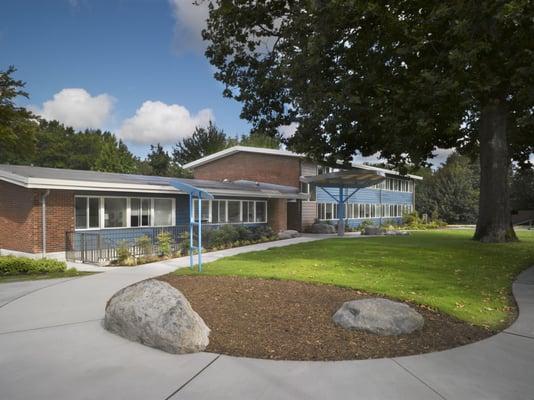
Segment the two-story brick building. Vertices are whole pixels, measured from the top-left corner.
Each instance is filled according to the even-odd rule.
[[[304,156],[288,151],[282,150],[236,146],[191,162],[184,166],[192,171],[195,178],[225,181],[232,181],[242,179],[285,185],[298,188],[300,192],[308,195],[308,199],[291,199],[279,200],[286,205],[280,208],[286,210],[286,227],[305,232],[316,220],[333,221],[337,219],[337,204],[329,194],[335,195],[336,188],[314,188],[301,182],[301,177],[327,173],[333,169],[308,161]],[[371,220],[378,225],[391,220],[399,221],[404,213],[414,210],[415,181],[423,178],[412,175],[401,176],[398,172],[354,163],[353,168],[358,169],[379,171],[385,175],[385,179],[379,184],[359,190],[352,195],[345,206],[345,216],[349,225],[356,226],[364,220]],[[352,190],[347,190],[346,198],[352,194]]]

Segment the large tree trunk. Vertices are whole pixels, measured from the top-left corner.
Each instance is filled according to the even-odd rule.
[[[484,106],[481,111],[480,142],[480,163],[481,171],[480,188],[479,215],[474,239],[483,242],[505,242],[518,240],[512,226],[509,197],[509,169],[511,165],[509,155],[507,137],[508,111],[504,101],[496,100]]]

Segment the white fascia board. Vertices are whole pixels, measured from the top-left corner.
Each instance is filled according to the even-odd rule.
[[[28,182],[28,178],[9,172],[0,170],[0,179],[7,182],[20,186],[25,187],[27,187]]]
[[[309,195],[300,193],[296,194],[271,193],[259,192],[251,192],[235,190],[215,189],[213,190],[207,190],[212,194],[216,196],[242,197],[264,198],[299,199],[306,200]]]
[[[369,170],[379,171],[383,172],[387,174],[400,176],[403,177],[408,177],[412,179],[419,180],[423,180],[423,178],[419,176],[415,175],[405,174],[407,175],[401,175],[398,171],[390,170],[382,168],[370,166],[369,165],[352,163],[352,167],[359,168]]]
[[[183,165],[182,167],[186,169],[193,168],[230,155],[240,152],[246,152],[251,153],[273,155],[293,157],[302,157],[302,155],[285,150],[262,148],[243,146],[236,146],[229,148],[207,156]]]

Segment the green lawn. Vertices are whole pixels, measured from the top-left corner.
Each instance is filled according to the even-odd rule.
[[[338,285],[408,300],[427,305],[471,323],[497,329],[507,323],[513,302],[510,297],[512,280],[524,269],[534,264],[534,232],[528,231],[517,232],[522,242],[505,244],[483,244],[470,240],[473,231],[428,231],[412,233],[410,237],[354,238],[325,240],[233,256],[204,265],[204,275],[234,275],[265,278],[297,280]],[[195,274],[188,269],[179,269],[176,274]]]
[[[0,283],[6,283],[22,281],[33,280],[51,279],[62,278],[75,277],[89,275],[93,274],[93,272],[84,272],[70,269],[64,272],[47,273],[41,274],[28,274],[10,275],[0,276]]]

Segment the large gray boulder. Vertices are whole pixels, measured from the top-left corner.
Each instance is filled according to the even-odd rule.
[[[278,234],[278,238],[281,239],[286,239],[295,238],[300,236],[300,234],[298,231],[294,230],[283,230],[285,231],[280,231]]]
[[[336,233],[336,229],[333,225],[325,223],[314,223],[311,227],[311,231],[312,233],[323,234],[327,234]]]
[[[369,226],[367,227],[365,227],[363,233],[365,235],[382,235],[383,233],[383,229],[379,227]]]
[[[356,330],[361,330],[385,336],[407,334],[422,328],[424,324],[424,319],[419,313],[406,304],[380,298],[372,298],[345,302],[337,312],[333,316],[333,321],[344,328]]]
[[[130,340],[168,352],[177,354],[198,352],[204,350],[209,342],[208,338],[210,330],[199,315],[192,308],[190,304],[182,293],[167,283],[158,280],[150,279],[135,284],[122,289],[114,295],[108,302],[105,313],[104,325],[107,330]]]

